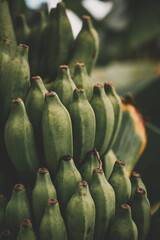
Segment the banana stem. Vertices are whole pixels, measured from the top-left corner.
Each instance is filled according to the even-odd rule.
[[[94,149],[93,149],[99,162],[99,169],[102,169],[102,161],[101,161],[99,153],[95,147]]]

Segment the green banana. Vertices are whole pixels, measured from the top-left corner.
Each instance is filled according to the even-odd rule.
[[[106,235],[109,228],[109,226],[113,221],[115,214],[115,203],[116,203],[114,190],[113,189],[106,179],[104,174],[102,168],[97,168],[99,169],[94,169],[90,186],[90,192],[95,204],[96,210],[95,226],[94,235],[94,240],[100,240],[98,239],[104,240],[106,239]]]
[[[11,40],[14,47],[16,44],[16,40],[15,36],[12,22],[9,10],[8,1],[9,0],[0,0],[0,27],[1,25],[0,30],[0,38],[7,38]]]
[[[1,39],[0,40],[0,69],[1,67],[0,76],[0,80],[1,78],[2,72],[6,69],[6,65],[10,59],[11,57],[11,41],[9,39],[3,38]]]
[[[72,103],[68,106],[68,110],[70,114],[72,122],[73,136],[73,157],[75,162],[77,166],[81,165],[83,163],[87,153],[91,150],[92,150],[94,146],[95,138],[96,125],[94,112],[86,97],[84,90],[76,88],[74,91],[73,95],[73,99]]]
[[[5,230],[6,224],[5,213],[7,202],[8,204],[8,201],[4,195],[2,194],[0,194],[0,230],[1,232],[4,228]]]
[[[45,15],[43,11],[38,11],[35,13],[36,23],[32,28],[29,35],[28,34],[27,43],[30,49],[29,52],[29,60],[30,66],[31,76],[33,76],[37,75],[41,73],[39,68],[40,51],[42,51],[41,46],[41,38],[43,30],[46,24],[45,17]]]
[[[68,57],[70,54],[74,41],[71,25],[66,13],[65,5],[64,1],[57,4],[57,5],[55,17],[55,24],[54,35],[52,35],[49,41],[48,63],[48,69],[50,76],[50,80],[54,80],[57,74],[57,70],[60,65],[68,64],[67,63]]]
[[[116,209],[118,209],[121,204],[127,203],[130,198],[131,194],[131,185],[130,180],[128,177],[124,165],[125,167],[125,163],[123,161],[117,160],[115,163],[112,173],[108,181],[110,181],[109,182],[113,188],[115,192],[116,198]],[[124,190],[125,188],[125,192]]]
[[[46,87],[45,89],[42,79],[39,77],[41,76],[35,76],[31,78],[31,85],[28,91],[25,102],[26,110],[29,118],[33,127],[35,137],[37,148],[38,151],[39,149],[39,155],[41,158],[41,162],[43,162],[43,147],[42,140],[41,125],[42,111],[44,103],[45,97],[45,93],[47,92]]]
[[[110,143],[111,137],[113,132],[114,124],[114,114],[112,105],[108,97],[106,96],[103,85],[97,84],[98,85],[94,85],[94,90],[93,97],[90,103],[94,111],[96,119],[96,129],[95,144],[94,144],[97,150],[100,154],[101,157],[106,151]]]
[[[24,14],[18,14],[15,19],[15,31],[17,42],[17,43],[21,44],[19,43],[27,44],[27,39],[30,32],[30,29],[28,25],[27,24],[26,19]]]
[[[103,165],[103,169],[106,179],[108,180],[111,175],[112,172],[114,167],[115,162],[118,160],[116,156],[113,151],[114,150],[110,150],[107,154],[104,155],[102,159]]]
[[[36,176],[36,172],[39,166],[39,161],[36,149],[34,135],[32,126],[28,118],[23,101],[21,101],[23,100],[19,98],[17,99],[12,100],[11,108],[11,112],[8,120],[5,127],[4,139],[9,156],[12,163],[16,169],[18,173],[26,182],[31,183],[35,177]]]
[[[78,182],[77,183],[77,187],[74,194],[73,195],[69,201],[66,208],[65,216],[65,220],[69,239],[72,240],[91,240],[93,239],[95,220],[95,205],[93,200],[90,194],[87,182],[83,180]]]
[[[67,235],[65,226],[64,221],[61,215],[58,202],[56,199],[48,199],[44,215],[43,216],[40,226],[40,240],[67,240]]]
[[[19,44],[17,48],[17,50],[14,56],[8,63],[6,70],[2,73],[2,78],[6,80],[3,83],[3,93],[2,97],[3,109],[3,115],[2,115],[4,124],[7,120],[9,115],[10,109],[10,104],[13,98],[21,98],[24,100],[25,97],[30,83],[30,71],[28,61],[28,46],[23,44]]]
[[[5,82],[6,79],[4,78],[6,69],[8,65],[9,60],[10,62],[11,54],[11,41],[8,39],[2,38],[4,39],[0,39],[0,97],[1,101],[0,112],[1,117],[0,122],[2,122],[3,124],[2,118],[4,109],[3,111],[3,102],[4,92],[3,94]],[[2,134],[3,136],[3,133]]]
[[[99,167],[99,162],[97,158],[96,152],[94,151],[89,151],[87,154],[83,164],[80,166],[79,170],[83,179],[88,182],[89,187],[91,182],[93,170]]]
[[[22,184],[18,184],[14,185],[12,194],[11,198],[8,203],[6,209],[6,219],[8,227],[16,234],[19,230],[21,221],[26,218],[31,219],[31,214],[30,205],[26,191],[26,190]]]
[[[141,178],[141,175],[137,172],[133,171],[135,172],[132,172],[130,179],[131,183],[131,199],[134,195],[136,190],[136,188],[140,187],[144,189],[145,191],[146,197],[147,195],[147,191],[145,186]]]
[[[46,24],[42,31],[39,41],[40,43],[39,54],[38,69],[36,70],[40,71],[38,73],[43,79],[47,77],[48,77],[49,73],[48,72],[48,55],[50,52],[51,51],[54,58],[55,56],[56,46],[55,42],[53,40],[55,35],[56,21],[56,8],[52,8],[47,19]],[[55,63],[55,57],[54,59],[53,63]]]
[[[57,198],[57,196],[55,188],[51,180],[50,175],[47,168],[39,168],[37,172],[37,176],[36,180],[32,193],[32,205],[35,222],[37,230],[39,229],[39,226],[43,215],[45,210],[47,200],[50,198]]]
[[[133,197],[130,201],[129,203],[131,207],[132,211],[132,217],[137,227],[138,231],[138,240],[145,240],[149,232],[151,221],[151,209],[149,201],[145,193],[145,191],[143,188],[139,187],[138,187],[135,192],[134,196]]]
[[[69,62],[69,66],[71,74],[72,75],[73,75],[74,69],[74,67],[77,62],[80,62],[85,63],[88,74],[90,75],[93,68],[97,59],[98,54],[99,50],[99,40],[98,35],[92,24],[90,16],[83,16],[82,19],[83,21],[82,28],[77,37],[75,41],[75,42],[72,54]]]
[[[93,94],[93,83],[87,72],[86,68],[84,63],[81,63],[79,62],[75,64],[74,72],[73,76],[73,80],[75,84],[78,87],[76,88],[81,88],[85,90],[86,96],[89,102],[92,98]]]
[[[52,90],[56,92],[58,95],[61,101],[65,107],[69,107],[67,106],[72,102],[73,98],[73,92],[76,87],[76,86],[70,76],[70,74],[69,69],[67,65],[61,65],[60,67],[59,65],[58,74],[56,80],[53,82],[45,85],[48,90]]]
[[[67,155],[65,156],[63,156],[60,161],[60,165],[57,172],[55,180],[55,186],[57,191],[59,202],[61,209],[62,214],[64,214],[66,206],[69,200],[72,196],[75,190],[77,181],[78,181],[82,180],[81,176],[75,165],[73,160],[71,156]]]
[[[116,92],[114,85],[110,82],[105,82],[104,84],[104,88],[107,96],[111,102],[113,107],[114,113],[114,126],[110,143],[106,152],[110,149],[111,149],[114,144],[118,134],[120,127],[122,119],[122,104],[121,100],[119,96]]]
[[[26,219],[22,220],[22,221],[20,225],[20,229],[18,234],[16,240],[37,240],[37,238],[33,230],[31,220],[27,219]]]
[[[108,240],[138,240],[138,233],[136,225],[132,219],[131,209],[129,205],[125,204],[121,205],[120,206],[117,214],[115,217],[114,221],[111,226],[107,237]]]
[[[71,120],[68,112],[59,99],[58,95],[54,92],[49,92],[45,94],[45,102],[42,113],[42,137],[46,164],[49,169],[51,175],[56,176],[57,171],[60,160],[61,157],[65,155],[69,155],[73,156],[73,146],[72,129]]]
[[[0,240],[15,240],[15,236],[12,232],[12,231],[8,229],[4,229],[4,230],[0,232]]]

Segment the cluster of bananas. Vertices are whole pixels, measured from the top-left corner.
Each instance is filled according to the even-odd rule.
[[[34,26],[30,29],[23,14],[18,15],[15,20],[15,31],[17,38],[17,42],[26,44],[30,46],[29,59],[32,76],[39,75],[43,78],[43,80],[48,82],[52,81],[56,78],[57,72],[58,67],[63,64],[69,65],[70,71],[72,76],[74,70],[74,66],[76,62],[85,62],[88,74],[90,74],[95,64],[98,54],[99,42],[99,38],[97,33],[92,24],[90,16],[82,16],[82,28],[75,41],[74,39],[70,22],[67,16],[64,2],[60,2],[56,8],[52,8],[48,16],[45,16],[43,11],[38,11],[35,15],[35,22]]]
[[[125,162],[118,160],[112,149],[115,142],[120,128],[122,117],[122,103],[112,84],[107,82],[103,85],[98,84],[93,86],[92,81],[88,74],[94,66],[97,55],[97,34],[91,24],[90,18],[85,16],[82,29],[75,42],[75,46],[68,65],[60,65],[57,72],[52,73],[52,68],[49,62],[54,62],[57,70],[58,64],[64,64],[65,60],[60,60],[64,54],[63,43],[59,40],[53,44],[54,49],[56,44],[59,54],[50,57],[60,56],[49,61],[45,55],[50,53],[45,50],[44,55],[35,65],[39,67],[42,76],[48,78],[49,83],[44,84],[40,76],[35,76],[30,79],[30,67],[34,66],[30,59],[30,66],[28,60],[28,46],[24,44],[14,45],[12,41],[5,38],[0,39],[0,122],[2,127],[0,131],[0,139],[3,155],[1,162],[2,169],[7,163],[7,168],[3,172],[7,177],[15,171],[16,175],[11,185],[13,190],[5,197],[8,190],[0,188],[0,239],[21,240],[29,239],[52,240],[96,240],[100,239],[119,240],[142,240],[146,239],[150,228],[151,216],[151,210],[146,189],[138,173],[133,172],[130,179],[125,170]],[[50,13],[49,21],[53,18],[52,26],[59,30],[58,37],[62,33],[66,20],[60,26],[57,22],[61,13],[66,17],[64,3],[60,3]],[[48,24],[42,38],[47,41],[50,29]],[[7,1],[0,0],[0,10],[5,10]],[[89,35],[92,41],[88,41],[89,46],[84,39]],[[50,70],[44,71],[44,66],[50,68]],[[86,26],[90,26],[91,30],[86,30]],[[48,51],[52,51],[48,43]],[[8,170],[9,166],[12,170],[9,174]],[[88,31],[93,32],[88,35]]]

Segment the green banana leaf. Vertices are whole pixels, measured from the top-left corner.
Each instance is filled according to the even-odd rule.
[[[126,97],[126,98],[122,100],[122,105],[123,115],[121,124],[117,139],[113,147],[113,150],[116,155],[118,159],[124,161],[126,165],[125,166],[128,176],[130,176],[140,156],[143,152],[144,150],[146,145],[147,139],[146,133],[144,125],[145,123],[143,117],[136,107],[135,107],[133,103],[133,99],[130,97]]]

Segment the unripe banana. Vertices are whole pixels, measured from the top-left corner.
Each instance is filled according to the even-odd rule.
[[[45,89],[42,79],[39,77],[41,76],[35,76],[31,78],[31,85],[27,94],[25,102],[26,110],[29,118],[33,127],[37,148],[38,151],[39,149],[39,157],[40,155],[42,160],[43,158],[43,147],[42,140],[41,125],[42,111],[44,103],[45,97],[45,93],[47,92],[46,87]],[[43,160],[40,161],[43,162]]]
[[[76,164],[78,166],[82,164],[85,158],[87,153],[92,149],[93,149],[95,140],[95,133],[96,125],[94,112],[86,97],[84,90],[76,88],[74,91],[73,98],[73,102],[68,106],[68,110],[70,114],[72,122],[73,136],[73,157]]]
[[[2,100],[3,106],[3,120],[4,124],[7,120],[10,112],[10,104],[13,98],[22,98],[24,101],[29,86],[30,80],[30,71],[28,61],[28,46],[23,44],[19,44],[17,48],[17,50],[14,56],[8,64],[5,72],[3,72],[2,76],[5,80],[3,84],[3,93],[2,97],[3,101]]]
[[[27,39],[30,32],[30,29],[28,25],[27,26],[26,18],[24,14],[18,14],[15,19],[15,31],[17,42],[17,43],[21,44],[19,43],[27,44]]]
[[[57,171],[59,163],[61,157],[65,155],[69,155],[73,156],[73,146],[72,129],[71,120],[68,112],[59,99],[58,95],[54,92],[49,92],[45,94],[45,102],[42,113],[42,134],[45,159],[46,164],[49,169],[51,175],[56,176]]]
[[[20,229],[18,234],[16,240],[37,240],[37,238],[33,230],[31,220],[27,219],[26,219],[22,220],[22,221],[20,225]]]
[[[94,145],[97,150],[100,154],[101,157],[106,151],[108,147],[109,146],[113,131],[114,125],[114,114],[112,105],[110,101],[106,95],[104,89],[103,85],[98,84],[94,86],[94,90],[93,97],[90,103],[94,111],[96,119],[96,130],[95,143]]]
[[[0,30],[0,38],[9,38],[13,43],[14,48],[16,45],[16,40],[15,36],[12,22],[10,14],[8,5],[8,1],[6,0],[0,0],[0,27],[1,25]]]
[[[34,136],[33,129],[31,124],[26,113],[25,107],[23,101],[20,98],[12,100],[11,108],[11,112],[8,120],[5,127],[5,132],[4,137],[7,150],[11,161],[14,166],[19,174],[26,182],[31,183],[35,177],[36,176],[36,172],[39,166],[39,162],[37,153],[35,145],[35,141]]]
[[[0,194],[0,230],[1,232],[4,228],[5,230],[6,224],[5,214],[6,206],[8,202],[6,198],[3,194]]]
[[[6,79],[2,76],[5,76],[6,69],[9,61],[10,61],[11,57],[11,41],[8,39],[2,38],[4,39],[0,39],[0,97],[1,101],[0,110],[0,117],[1,115],[0,121],[1,125],[3,122],[3,118],[2,118],[4,110],[3,102],[4,96],[4,87],[6,83],[5,84]],[[2,135],[3,135],[3,131],[1,126]]]
[[[136,225],[132,219],[131,210],[130,206],[126,204],[122,204],[124,205],[119,206],[119,208],[116,216],[109,230],[107,237],[108,240],[138,240],[138,233]]]
[[[106,235],[109,228],[110,223],[112,223],[115,215],[115,195],[114,191],[112,187],[108,182],[105,177],[102,168],[97,168],[99,169],[94,169],[90,186],[90,192],[95,204],[96,210],[95,226],[94,235],[94,240],[99,240],[99,239],[103,240],[106,239]]]
[[[76,87],[76,86],[70,76],[70,74],[69,69],[67,65],[60,65],[58,71],[58,75],[55,81],[51,83],[45,85],[48,90],[54,90],[58,95],[61,101],[65,107],[69,107],[67,106],[72,102],[73,98],[73,92]]]
[[[40,51],[44,50],[42,49],[41,48],[41,38],[43,30],[46,24],[45,17],[45,15],[43,11],[38,11],[34,14],[36,14],[36,24],[33,26],[27,39],[27,43],[30,49],[29,52],[29,60],[30,66],[31,76],[34,76],[40,74],[41,69],[39,69],[39,65]]]
[[[19,230],[21,221],[26,218],[31,219],[31,213],[29,201],[27,195],[26,190],[22,184],[16,184],[13,189],[12,195],[11,198],[8,203],[6,209],[6,219],[8,227],[16,234]]]
[[[81,166],[79,170],[81,174],[83,180],[87,181],[88,185],[90,186],[91,181],[93,172],[93,170],[99,167],[99,162],[97,158],[96,152],[94,151],[89,151],[87,154],[83,164]]]
[[[135,172],[132,172],[130,179],[131,183],[131,199],[135,194],[136,188],[140,187],[144,189],[145,191],[146,197],[147,195],[147,191],[145,186],[141,178],[141,175],[137,172],[133,171]]]
[[[66,13],[65,5],[64,1],[57,4],[57,5],[55,17],[56,25],[55,23],[54,36],[53,34],[51,39],[50,37],[49,43],[48,62],[48,69],[50,76],[51,81],[52,79],[53,81],[57,74],[58,65],[62,65],[67,64],[68,57],[70,56],[71,50],[74,43],[74,40],[71,25]]]
[[[0,232],[0,240],[15,240],[15,236],[16,237],[12,232],[12,231],[8,229],[4,229],[4,230]]]
[[[125,163],[123,161],[117,160],[115,163],[112,173],[108,181],[110,181],[109,182],[113,188],[115,192],[116,198],[116,209],[118,209],[121,204],[128,203],[129,198],[130,200],[131,192],[131,184],[124,167],[125,165]],[[124,190],[125,188],[125,192]]]
[[[36,180],[32,193],[32,204],[33,212],[35,220],[35,224],[38,231],[40,223],[45,210],[47,200],[50,198],[57,198],[57,196],[55,188],[51,180],[50,175],[47,168],[39,168],[37,172],[37,176]]]
[[[98,35],[92,24],[90,16],[83,16],[82,19],[83,21],[82,28],[77,37],[75,41],[73,52],[71,56],[71,58],[69,62],[69,67],[72,75],[74,71],[74,66],[77,62],[81,62],[85,63],[88,74],[90,75],[93,68],[96,62],[99,50],[99,40]]]
[[[122,103],[120,98],[116,92],[115,88],[113,84],[109,82],[105,82],[104,84],[104,88],[107,96],[111,102],[113,107],[114,115],[114,126],[110,143],[106,152],[110,149],[111,149],[114,144],[118,134],[120,127],[122,119]]]
[[[0,40],[0,70],[1,68],[0,75],[0,84],[1,82],[1,81],[5,81],[5,79],[2,79],[2,72],[6,70],[6,65],[7,67],[8,62],[11,58],[11,41],[9,39],[3,38],[1,39]],[[2,88],[3,84],[1,87]],[[0,90],[2,91],[2,89]]]
[[[79,62],[75,64],[74,72],[73,76],[73,80],[75,84],[78,87],[76,88],[81,88],[85,90],[86,96],[89,102],[92,98],[93,94],[93,83],[87,72],[86,68],[84,63],[81,63]]]
[[[47,202],[46,208],[40,226],[40,240],[67,240],[66,228],[65,227],[64,221],[61,215],[58,202],[56,199],[49,199]]]
[[[61,209],[63,215],[67,204],[69,200],[72,196],[75,191],[77,181],[78,181],[82,180],[81,176],[77,169],[71,156],[67,155],[61,158],[60,165],[58,171],[56,175],[55,182],[55,186],[57,191],[59,202]]]
[[[114,150],[110,150],[107,154],[104,155],[102,159],[103,165],[103,169],[106,179],[108,180],[111,175],[112,172],[116,161],[118,160],[116,156],[113,151]]]
[[[131,207],[132,211],[132,217],[137,227],[138,231],[138,240],[144,240],[146,239],[150,229],[151,219],[151,209],[149,201],[145,193],[145,191],[143,188],[139,187],[138,187],[135,192],[135,193],[133,197],[129,203]]]
[[[95,222],[95,205],[93,200],[90,194],[87,182],[82,180],[77,183],[77,187],[75,192],[74,194],[68,202],[65,214],[65,220],[68,234],[68,238],[71,240],[92,240],[93,238]]]

